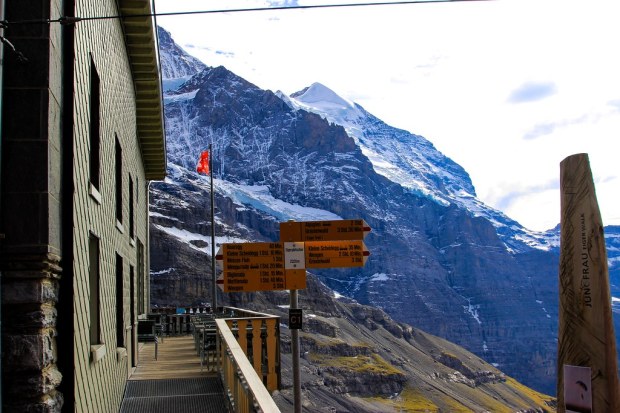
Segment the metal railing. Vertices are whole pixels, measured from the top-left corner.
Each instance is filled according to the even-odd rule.
[[[215,320],[217,328],[217,362],[224,387],[228,397],[230,411],[237,413],[250,413],[254,412],[273,413],[281,413],[269,392],[280,388],[279,317],[233,308],[227,308],[234,314],[233,318],[220,318]]]

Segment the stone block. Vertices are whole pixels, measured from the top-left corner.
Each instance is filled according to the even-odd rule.
[[[37,398],[27,397],[23,395],[19,398],[6,403],[3,407],[3,413],[61,413],[64,400],[62,394],[59,392],[55,391]]]
[[[56,327],[57,317],[57,311],[55,307],[49,304],[37,305],[33,308],[33,305],[23,306],[12,306],[5,309],[5,330],[12,332],[26,332],[52,328]]]
[[[3,338],[3,363],[7,370],[15,372],[36,370],[34,371],[41,371],[49,366],[56,361],[56,348],[54,336],[56,333],[51,330],[44,330],[39,334],[21,335],[5,334]]]
[[[32,371],[19,373],[14,375],[9,383],[6,387],[6,392],[8,396],[18,398],[24,395],[45,395],[55,391],[62,381],[62,375],[58,370],[55,365],[52,365],[42,371]]]
[[[58,284],[55,280],[36,278],[26,278],[28,273],[40,277],[42,273],[35,271],[21,271],[9,272],[12,276],[15,273],[25,277],[21,279],[14,278],[4,282],[2,293],[2,301],[4,305],[11,304],[29,304],[33,303],[58,302]],[[5,272],[5,279],[9,277]]]

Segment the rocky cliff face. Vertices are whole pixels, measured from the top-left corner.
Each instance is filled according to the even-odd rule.
[[[187,53],[182,49],[177,47],[169,32],[158,26],[157,35],[161,51],[166,49],[166,53],[160,54],[160,62],[163,81],[175,79],[185,79],[206,68],[206,65]]]
[[[366,133],[364,144],[345,127],[317,114],[296,107],[293,101],[250,84],[224,68],[204,68],[165,96],[169,175],[165,182],[151,184],[152,304],[198,303],[210,300],[210,235],[208,179],[193,173],[200,151],[213,144],[217,242],[278,241],[279,221],[347,218],[364,219],[373,229],[365,241],[372,255],[362,269],[332,269],[314,272],[329,287],[343,295],[385,311],[393,319],[456,342],[528,385],[549,394],[555,394],[555,363],[557,324],[557,249],[531,246],[538,239],[507,218],[495,212],[482,213],[482,203],[476,202],[477,213],[467,209],[465,200],[476,196],[468,176],[459,167],[436,154],[428,143],[412,144],[418,161],[432,162],[423,166],[433,172],[448,163],[448,175],[420,177],[416,172],[409,175],[435,189],[430,194],[382,173],[370,160],[368,148],[395,147],[387,145],[388,130],[374,119],[372,124],[382,135]],[[226,294],[217,301],[250,305],[260,294]],[[351,318],[371,331],[376,326],[387,329],[366,309],[363,316]],[[347,383],[332,368],[333,383]],[[469,374],[456,369],[467,380],[477,380]],[[468,196],[459,198],[454,195],[464,191]],[[414,138],[398,135],[398,141]]]
[[[300,333],[302,397],[305,412],[369,412],[428,411],[508,411],[533,412],[555,411],[554,400],[522,386],[496,368],[458,346],[405,324],[397,322],[380,309],[361,305],[345,298],[334,299],[333,292],[312,276],[308,276],[308,289],[300,291],[300,306],[304,308],[303,329]],[[256,310],[281,315],[283,322],[282,355],[283,389],[273,395],[282,411],[291,411],[293,402],[291,375],[290,335],[286,326],[288,293],[267,295],[258,294],[249,306]]]

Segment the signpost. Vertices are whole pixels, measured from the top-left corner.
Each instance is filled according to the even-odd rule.
[[[305,242],[305,262],[307,268],[323,268],[346,267],[362,267],[366,262],[370,253],[361,239],[351,241],[321,241]]]
[[[284,243],[273,243],[264,242],[260,243],[233,243],[223,244],[215,257],[223,269],[223,276],[217,279],[217,284],[223,292],[248,292],[298,289],[305,289],[305,271],[301,262],[294,264],[298,266],[287,270],[289,261],[294,261],[294,258],[290,258],[285,269],[285,256]],[[299,254],[299,250],[293,247],[292,255]],[[300,255],[303,261],[303,247]]]
[[[289,327],[292,331],[292,329],[298,329],[296,330],[302,329],[303,321],[302,309],[298,308],[290,308],[289,311]]]
[[[284,222],[280,223],[280,241],[322,241],[345,240],[362,240],[371,230],[364,220],[358,219],[353,220],[310,221],[300,222]]]
[[[299,340],[298,331],[302,326],[302,311],[298,306],[298,289],[306,289],[306,268],[363,267],[370,254],[362,240],[371,230],[364,220],[349,220],[293,222],[292,221],[280,223],[280,242],[270,243],[233,243],[223,244],[215,257],[223,270],[216,284],[225,292],[244,292],[274,290],[290,290],[289,326],[291,330],[295,413],[301,413],[301,392],[299,358]]]
[[[288,244],[295,244],[304,250],[304,268],[362,267],[370,254],[362,241],[371,229],[364,220],[336,220],[332,221],[280,222],[280,240]],[[292,346],[293,379],[294,399],[294,413],[301,413],[301,388],[299,358],[299,343],[298,328],[301,328],[301,311],[298,307],[297,289],[290,289],[290,307],[289,312]],[[299,324],[293,324],[293,320],[299,320]]]
[[[244,292],[274,290],[285,290],[285,276],[283,248],[281,243],[264,243],[233,243],[223,244],[215,258],[222,263],[223,271],[223,282],[218,284],[224,292]]]

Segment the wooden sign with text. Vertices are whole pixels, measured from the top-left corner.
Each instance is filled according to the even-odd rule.
[[[305,289],[305,270],[294,269],[290,270],[285,269],[284,248],[283,243],[258,242],[260,243],[233,243],[223,244],[217,254],[216,259],[223,269],[223,273],[217,280],[218,287],[225,292],[247,292],[294,289]]]
[[[305,263],[307,268],[323,268],[346,267],[362,267],[366,262],[370,253],[362,240],[341,240],[339,241],[309,241],[305,242]]]
[[[358,219],[352,220],[313,221],[299,222],[284,222],[280,223],[280,240],[285,242],[298,241],[325,241],[348,240],[362,240],[371,230],[364,220]]]

